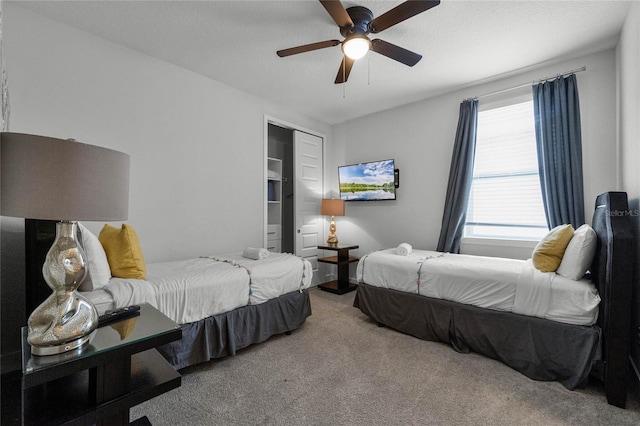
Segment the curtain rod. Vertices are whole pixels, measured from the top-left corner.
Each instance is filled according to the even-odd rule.
[[[586,66],[581,67],[570,71],[557,74],[539,79],[512,87],[488,93],[481,95],[468,98],[464,99],[465,101],[468,100],[477,99],[502,93],[522,88],[536,83],[540,83],[563,76],[572,74],[584,71],[586,71]]]

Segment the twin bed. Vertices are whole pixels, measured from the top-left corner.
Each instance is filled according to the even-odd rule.
[[[632,263],[633,243],[626,192],[608,192],[597,197],[593,225],[596,235],[596,247],[589,275],[573,280],[552,272],[540,272],[528,261],[417,251],[406,256],[397,255],[394,249],[372,253],[363,257],[358,264],[358,286],[354,305],[378,323],[425,340],[446,342],[459,352],[473,351],[501,361],[532,379],[560,381],[568,390],[585,386],[591,374],[604,381],[608,403],[621,407],[626,405],[629,356]]]
[[[80,288],[80,293],[95,305],[99,315],[128,306],[149,303],[181,326],[182,339],[157,348],[176,370],[217,358],[233,355],[239,350],[252,344],[262,342],[276,334],[287,334],[300,327],[311,314],[309,293],[313,272],[311,263],[303,258],[284,253],[270,253],[263,249],[251,249],[177,261],[145,264],[135,230],[125,223],[121,229],[107,226],[109,238],[101,239],[79,222],[77,238],[84,249],[88,272]],[[27,289],[27,308],[32,310],[51,294],[51,290],[43,280],[42,264],[55,238],[56,221],[25,219],[25,232]],[[125,335],[136,323],[122,321],[117,329]],[[126,279],[113,277],[115,269],[115,275],[131,277]]]
[[[272,253],[261,259],[252,259],[243,256],[240,251],[199,258],[146,265],[146,279],[111,278],[106,286],[100,289],[82,293],[95,304],[99,313],[137,304],[148,303],[155,307],[181,326],[183,339],[158,347],[159,352],[177,369],[235,354],[237,350],[263,341],[276,334],[288,333],[302,325],[311,312],[308,290],[312,279],[312,266],[306,259],[283,253]]]

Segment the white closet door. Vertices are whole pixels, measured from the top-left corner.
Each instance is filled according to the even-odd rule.
[[[318,245],[322,239],[321,227],[322,223],[320,214],[321,202],[323,195],[323,138],[298,131],[294,131],[294,148],[295,170],[294,178],[295,216],[295,227],[296,231],[295,246],[295,254],[308,259],[313,265],[314,273],[317,272]]]

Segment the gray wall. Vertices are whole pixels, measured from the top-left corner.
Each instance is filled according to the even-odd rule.
[[[617,188],[617,171],[616,59],[615,50],[611,49],[586,56],[560,62],[486,84],[478,85],[440,96],[357,119],[335,126],[333,144],[343,157],[343,164],[394,158],[400,171],[400,184],[397,201],[347,203],[345,217],[339,218],[338,228],[341,241],[350,241],[360,245],[361,253],[397,245],[406,241],[415,247],[435,249],[439,237],[447,183],[460,102],[465,98],[479,96],[585,66],[588,70],[577,74],[581,110],[586,218],[592,218],[594,198],[600,193]],[[462,250],[468,253],[526,258],[530,256],[532,245],[514,246],[513,242],[484,242],[463,245]],[[329,169],[327,188],[334,191],[338,190],[336,173]]]
[[[87,34],[7,3],[3,5],[3,39],[11,106],[10,131],[69,138],[126,152],[131,155],[130,208],[128,222],[137,231],[146,261],[152,262],[193,257],[263,245],[264,219],[264,115],[272,116],[331,137],[330,126],[280,106],[164,62]],[[24,221],[2,217],[2,354],[19,353],[19,342],[16,338],[24,313],[24,248],[20,247]],[[85,223],[93,231],[98,233],[104,223]],[[13,367],[3,355],[2,369]]]

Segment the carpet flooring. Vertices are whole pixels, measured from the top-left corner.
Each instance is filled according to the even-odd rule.
[[[593,379],[585,389],[570,391],[558,383],[533,381],[499,362],[474,353],[461,355],[442,343],[423,341],[387,328],[381,328],[352,305],[355,294],[335,295],[315,288],[310,291],[313,314],[302,327],[288,336],[274,336],[267,341],[242,350],[235,356],[183,369],[182,386],[131,409],[131,419],[147,416],[153,425],[491,425],[640,425],[640,399],[638,389],[633,388],[625,410],[608,405],[600,382]]]

